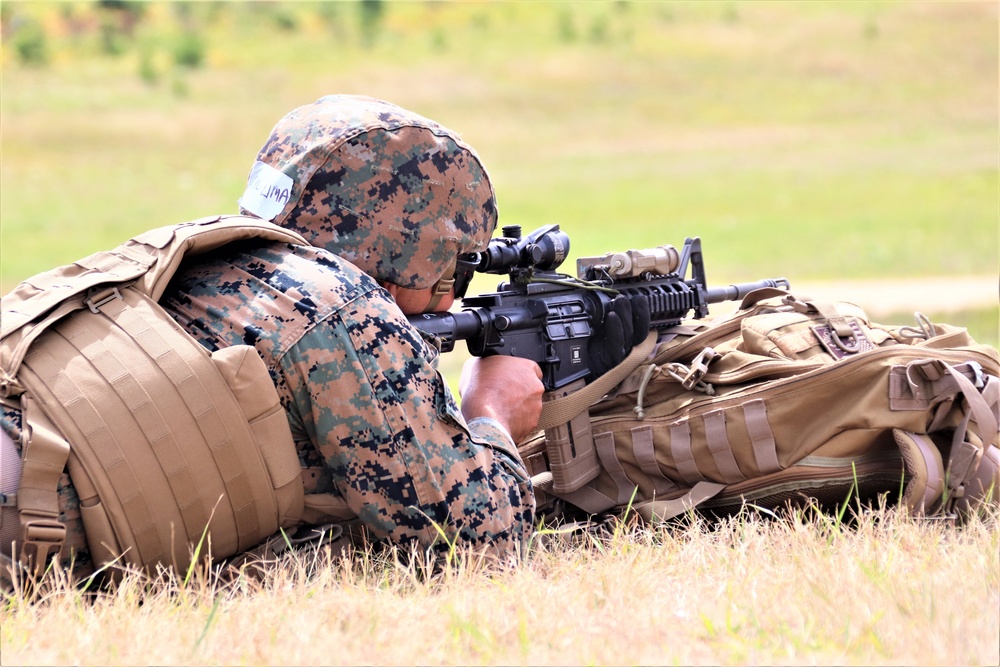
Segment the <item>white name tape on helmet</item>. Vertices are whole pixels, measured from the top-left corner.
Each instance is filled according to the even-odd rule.
[[[290,196],[293,185],[293,179],[286,174],[263,162],[257,161],[249,174],[247,188],[237,203],[244,209],[265,220],[272,221],[282,211]]]

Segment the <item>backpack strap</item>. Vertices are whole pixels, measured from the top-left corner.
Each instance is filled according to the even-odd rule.
[[[21,479],[17,493],[17,506],[21,527],[20,551],[13,556],[38,576],[42,574],[50,558],[61,550],[66,538],[66,526],[59,521],[58,481],[66,465],[71,446],[45,415],[31,396],[24,396],[22,400],[23,420],[23,438]]]
[[[895,410],[925,408],[938,404],[937,414],[927,429],[932,435],[945,430],[944,418],[952,412],[952,407],[959,398],[964,398],[961,421],[953,429],[947,465],[943,465],[940,453],[930,436],[894,429],[894,435],[912,479],[902,501],[914,511],[929,513],[941,507],[947,515],[957,511],[967,511],[980,502],[989,502],[995,493],[996,465],[993,461],[1000,432],[1000,378],[987,374],[977,362],[951,364],[939,359],[921,359],[893,369],[890,379],[890,408]]]
[[[667,500],[649,500],[632,503],[631,508],[644,520],[648,522],[667,521],[695,508],[704,502],[714,497],[726,489],[727,485],[705,481],[700,481],[680,497]],[[619,500],[609,497],[591,485],[587,485],[568,493],[560,493],[556,495],[590,514],[598,514],[623,505]],[[547,471],[532,476],[533,486],[547,493],[553,493],[553,474]]]
[[[972,504],[966,496],[969,491],[995,493],[995,489],[978,489],[967,488],[975,478],[987,449],[998,441],[1000,409],[1000,378],[981,374],[976,383],[970,380],[955,367],[945,364],[946,370],[956,381],[967,405],[962,422],[954,431],[948,466],[947,486],[950,492],[947,501],[946,509],[953,509],[959,504],[966,509]]]
[[[648,522],[666,521],[681,515],[691,510],[717,495],[725,489],[728,485],[704,481],[696,483],[684,496],[669,500],[652,500],[635,503],[632,507],[640,517]]]

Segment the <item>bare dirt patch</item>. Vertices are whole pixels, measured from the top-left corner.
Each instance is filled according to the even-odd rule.
[[[862,307],[871,315],[875,317],[907,311],[917,311],[937,313],[946,313],[992,307],[1000,303],[1000,278],[995,275],[882,279],[876,281],[844,280],[833,282],[802,282],[791,285],[796,294],[808,296],[815,299],[849,301]]]

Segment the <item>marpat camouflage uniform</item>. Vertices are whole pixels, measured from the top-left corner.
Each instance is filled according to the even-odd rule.
[[[303,467],[327,470],[310,483],[309,493],[333,493],[343,497],[375,535],[403,544],[415,540],[427,547],[438,537],[433,521],[471,546],[494,545],[498,554],[513,550],[530,533],[534,500],[524,466],[506,432],[488,423],[478,423],[473,437],[437,368],[437,354],[410,325],[389,295],[373,279],[345,261],[317,248],[273,244],[254,248],[231,246],[187,269],[174,280],[160,302],[180,324],[209,350],[236,344],[253,344],[268,366],[287,414]]]
[[[160,301],[177,322],[210,350],[241,343],[254,345],[270,370],[297,444],[307,492],[340,495],[376,537],[446,551],[437,528],[462,545],[484,546],[501,556],[514,552],[530,534],[535,506],[530,481],[509,435],[494,421],[480,418],[467,425],[437,368],[437,353],[410,324],[378,280],[413,289],[427,288],[453,273],[457,254],[483,250],[492,234],[497,216],[492,187],[476,153],[453,133],[434,122],[386,102],[358,96],[329,96],[291,112],[278,123],[258,156],[240,204],[242,211],[296,230],[317,248],[279,244],[234,244],[187,262]],[[79,565],[89,563],[75,493],[66,476],[60,488],[61,520],[68,524],[64,562],[73,552]],[[20,414],[5,409],[0,426],[19,443]]]

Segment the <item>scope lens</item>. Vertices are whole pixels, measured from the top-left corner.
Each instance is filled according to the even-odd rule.
[[[542,270],[554,270],[560,266],[566,258],[569,252],[570,240],[568,234],[555,230],[542,235],[536,240],[537,250],[532,258],[533,265]]]

